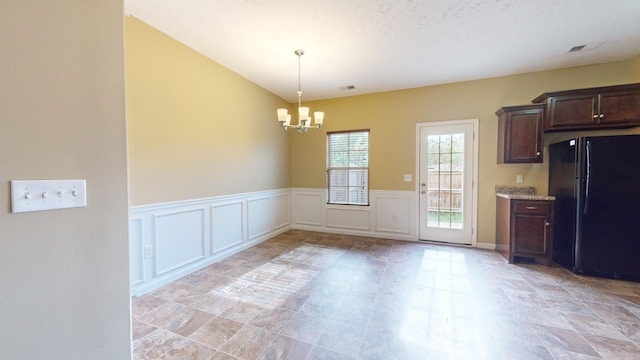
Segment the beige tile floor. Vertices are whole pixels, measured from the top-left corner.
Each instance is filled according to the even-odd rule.
[[[536,265],[509,265],[502,256],[492,251],[293,230],[280,235],[146,295],[132,299],[135,359],[432,359],[640,359],[640,283],[577,276],[561,268]]]

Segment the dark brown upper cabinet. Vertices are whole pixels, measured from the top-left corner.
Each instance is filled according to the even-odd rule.
[[[539,163],[543,162],[542,124],[544,120],[545,104],[535,104],[533,105],[513,106],[500,108],[496,113],[499,119],[498,148],[498,163]]]
[[[535,99],[532,103],[546,104],[547,109],[544,124],[544,131],[593,130],[597,129],[624,128],[640,126],[640,84],[622,85],[544,93]]]

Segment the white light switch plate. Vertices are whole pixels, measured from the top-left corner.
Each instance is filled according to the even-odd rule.
[[[407,182],[411,182],[412,180],[412,174],[404,174],[404,181]]]
[[[79,180],[15,180],[11,181],[12,213],[49,210],[66,208],[83,207],[87,205],[86,188],[86,180],[83,179]]]

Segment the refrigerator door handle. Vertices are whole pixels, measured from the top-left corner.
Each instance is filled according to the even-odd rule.
[[[591,170],[591,144],[588,139],[585,146],[586,152],[586,176],[585,195],[585,199],[583,211],[583,215],[587,215],[589,211],[590,186]]]

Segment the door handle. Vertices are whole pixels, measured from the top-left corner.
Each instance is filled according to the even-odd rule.
[[[586,165],[585,163],[586,171],[585,198],[584,203],[583,214],[586,215],[589,213],[590,188],[591,180],[591,145],[590,141],[586,141],[585,149],[586,151]]]

